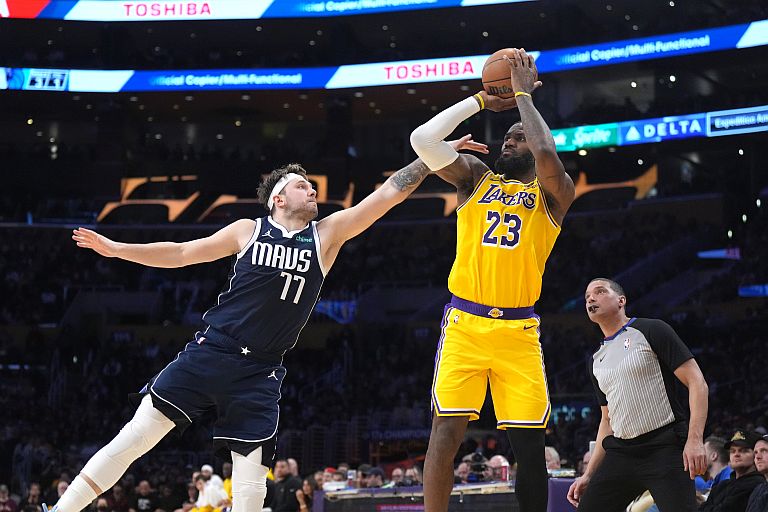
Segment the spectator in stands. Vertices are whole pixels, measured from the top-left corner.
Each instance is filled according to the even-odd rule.
[[[127,512],[129,508],[129,502],[127,497],[121,484],[117,484],[112,487],[111,493],[107,494],[107,499],[111,508],[117,512]]]
[[[455,483],[460,483],[464,484],[468,483],[468,478],[470,471],[470,463],[462,461],[457,467],[455,473]]]
[[[404,479],[404,472],[403,468],[398,466],[392,470],[390,478],[390,482],[393,486],[397,486],[401,485]]]
[[[347,474],[339,470],[338,470],[333,473],[332,477],[332,481],[335,482],[342,482],[347,480]]]
[[[488,460],[488,467],[490,471],[490,481],[505,481],[509,480],[509,470],[510,464],[506,457],[502,455],[495,455]]]
[[[4,484],[0,484],[0,512],[18,512],[18,506],[16,502],[11,498],[9,494],[9,490],[8,486]]]
[[[193,482],[187,483],[187,495],[181,505],[181,508],[175,509],[174,512],[187,512],[193,509],[196,505],[198,493],[196,484]]]
[[[323,472],[323,476],[321,485],[333,481],[333,475],[336,471],[336,469],[331,467],[326,467]]]
[[[227,498],[223,491],[213,485],[208,485],[203,475],[199,474],[194,478],[194,483],[198,493],[195,505],[199,512],[211,512],[215,509],[221,507],[226,504]]]
[[[695,484],[697,491],[706,494],[710,491],[712,487],[724,480],[729,479],[733,469],[728,465],[729,459],[729,452],[725,448],[726,439],[716,436],[710,436],[705,441],[705,452],[707,460],[707,471],[705,475],[696,477]]]
[[[768,481],[766,481],[755,487],[749,499],[746,512],[763,512],[768,511]],[[768,435],[764,435],[756,441],[754,448],[754,458],[757,471],[762,475],[764,479],[768,480],[768,439]]]
[[[583,455],[581,459],[577,465],[577,475],[579,476],[583,474],[588,465],[592,455],[592,452],[588,449]]]
[[[300,478],[298,463],[295,458],[288,458],[287,461],[291,475],[297,478]],[[340,466],[339,469],[341,470]]]
[[[733,472],[729,480],[722,482],[713,488],[707,500],[699,510],[703,512],[742,512],[746,510],[750,495],[757,486],[765,482],[763,475],[757,471],[754,458],[754,448],[759,436],[754,433],[742,430],[736,430],[724,447],[729,450],[730,462]]]
[[[322,489],[322,487],[325,481],[324,478],[325,472],[321,470],[319,470],[314,473],[314,479],[318,489]]]
[[[170,486],[166,484],[162,484],[159,488],[159,492],[157,494],[157,509],[167,512],[172,512],[177,508],[180,503],[180,498],[175,494]],[[100,500],[104,498],[99,498]]]
[[[137,492],[134,498],[130,509],[137,512],[154,512],[157,507],[157,499],[156,494],[147,480],[142,480],[137,487]]]
[[[214,473],[212,466],[208,464],[204,464],[201,468],[200,472],[205,480],[207,485],[213,485],[219,489],[223,490],[223,482],[222,478],[218,475]]]
[[[382,469],[378,467],[373,467],[368,473],[366,481],[366,488],[381,488],[384,484],[384,473]]]
[[[60,478],[56,485],[55,490],[50,490],[46,497],[49,501],[54,502],[61,498],[61,497],[67,489],[69,485],[69,480],[62,478]],[[125,510],[127,511],[127,507]]]
[[[365,464],[360,464],[358,468],[356,473],[355,484],[355,488],[365,488],[367,479],[368,473],[372,467],[370,464],[364,463]]]
[[[223,489],[227,496],[230,501],[232,500],[232,463],[226,462],[222,465]]]
[[[604,337],[599,348],[590,360],[590,373],[602,413],[595,449],[585,474],[575,480],[568,492],[568,500],[583,512],[615,510],[617,506],[625,505],[646,490],[650,490],[661,512],[690,512],[696,509],[694,478],[706,470],[703,431],[707,416],[708,388],[698,365],[690,351],[670,326],[661,320],[628,317],[625,309],[627,298],[621,286],[611,279],[597,278],[588,284],[585,294],[585,309],[591,321],[599,325]],[[690,418],[676,391],[678,381],[689,389]],[[643,463],[637,463],[637,457],[643,457]]]
[[[421,472],[418,466],[414,466],[405,470],[404,481],[408,483],[408,485],[415,486],[421,486],[423,481]]]
[[[545,457],[546,465],[547,469],[561,469],[561,459],[559,454],[555,448],[551,446],[545,446]]]
[[[40,483],[32,482],[29,487],[28,495],[23,499],[19,505],[19,509],[23,512],[39,512],[42,502]]]
[[[314,492],[317,489],[315,480],[311,478],[307,478],[302,481],[302,488],[296,491],[296,497],[299,504],[298,512],[306,512],[312,509],[312,505]]]
[[[299,503],[297,500],[296,492],[302,488],[302,483],[300,479],[291,475],[288,463],[285,459],[280,459],[275,462],[274,472],[275,478],[275,492],[270,506],[273,512],[294,512],[299,509]]]

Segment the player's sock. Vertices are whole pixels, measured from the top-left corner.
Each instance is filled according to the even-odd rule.
[[[232,455],[233,459],[232,492],[233,504],[232,512],[248,512],[261,510],[267,493],[266,478],[269,468],[262,464],[262,447],[260,446],[246,457],[233,451]]]
[[[506,430],[518,466],[515,490],[520,506],[520,512],[546,512],[548,500],[548,475],[544,456],[545,440],[545,429],[510,428]]]
[[[53,510],[57,512],[79,512],[88,506],[97,496],[96,492],[92,488],[81,475],[78,475],[69,486],[58,502],[56,506]]]

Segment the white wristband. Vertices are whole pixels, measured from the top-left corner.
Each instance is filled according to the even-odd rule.
[[[410,138],[412,147],[417,154],[432,171],[437,171],[452,163],[458,158],[458,154],[444,139],[453,132],[460,123],[480,111],[480,106],[474,97],[469,97],[443,111],[413,131]]]

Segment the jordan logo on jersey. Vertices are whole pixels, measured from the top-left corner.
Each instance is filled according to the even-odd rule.
[[[499,185],[491,183],[489,188],[480,200],[478,200],[478,204],[489,204],[495,201],[498,201],[507,206],[521,205],[528,209],[535,209],[536,195],[538,194],[521,191],[511,195],[509,195],[502,191]]]
[[[254,242],[251,260],[252,265],[262,265],[283,270],[296,270],[303,273],[309,269],[311,264],[312,251],[308,249],[300,249],[277,244],[273,244],[261,242]]]
[[[276,370],[273,370],[269,376],[268,375],[267,379],[272,378],[276,380],[277,382],[278,378],[276,375]]]
[[[274,238],[272,234],[271,233],[272,229],[271,228],[261,236],[264,236],[262,237]]]

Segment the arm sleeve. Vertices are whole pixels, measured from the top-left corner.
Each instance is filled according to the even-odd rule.
[[[693,355],[671,326],[660,320],[652,324],[649,335],[647,338],[649,343],[659,359],[664,364],[673,371],[688,360],[693,358]]]
[[[594,374],[593,367],[594,361],[594,357],[590,357],[587,364],[589,376],[593,385],[598,403],[601,406],[608,406],[606,395],[602,391],[599,386],[599,384]]]
[[[454,162],[459,156],[456,150],[443,140],[453,132],[460,123],[480,111],[480,106],[473,97],[469,97],[441,112],[412,132],[410,139],[414,151],[431,170],[435,172],[440,170]]]

